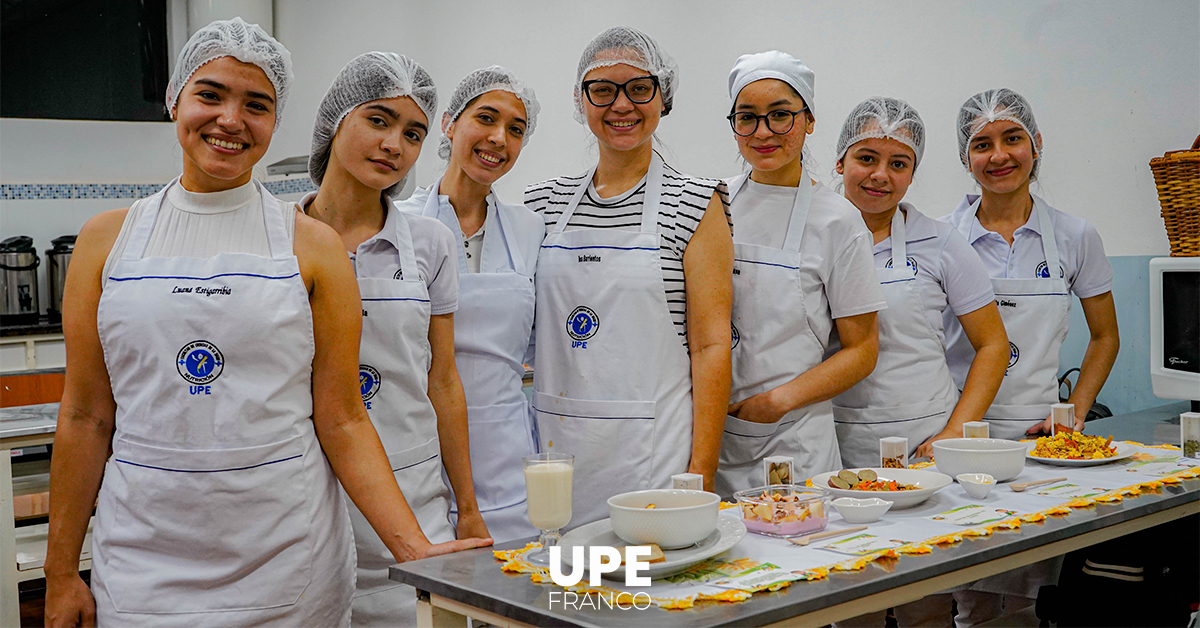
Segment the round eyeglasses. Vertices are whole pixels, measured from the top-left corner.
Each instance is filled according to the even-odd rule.
[[[767,127],[773,134],[780,135],[786,134],[792,130],[797,115],[807,111],[807,106],[795,111],[783,110],[774,110],[762,115],[746,112],[736,112],[727,116],[734,133],[745,138],[754,135],[759,126],[760,120],[765,120]]]
[[[634,78],[623,83],[617,83],[603,79],[583,81],[581,87],[589,102],[595,107],[605,107],[614,103],[619,93],[624,92],[629,101],[635,104],[647,104],[657,95],[659,87],[658,77],[651,75]]]

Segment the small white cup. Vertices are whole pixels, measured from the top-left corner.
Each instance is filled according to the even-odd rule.
[[[967,493],[972,498],[983,500],[988,495],[996,483],[994,477],[988,474],[974,473],[964,473],[956,476],[957,480]]]

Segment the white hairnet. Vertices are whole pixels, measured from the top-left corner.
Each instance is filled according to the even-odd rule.
[[[837,161],[841,161],[851,146],[865,139],[878,138],[892,139],[912,149],[915,156],[914,170],[920,163],[923,155],[925,136],[925,125],[916,110],[903,100],[885,97],[873,97],[857,105],[850,113],[844,123],[836,147]]]
[[[359,106],[371,101],[407,96],[413,100],[427,117],[427,122],[432,124],[437,105],[436,88],[430,76],[420,65],[403,55],[387,52],[369,52],[354,58],[338,73],[319,106],[314,127],[309,162],[310,177],[319,187],[327,168],[332,141],[344,117]],[[383,191],[390,198],[403,188],[405,179]]]
[[[507,69],[497,64],[471,72],[460,82],[449,100],[444,119],[451,123],[456,121],[471,101],[488,92],[498,90],[512,93],[520,99],[526,110],[526,129],[523,139],[522,145],[527,144],[535,129],[540,106],[533,89]],[[439,143],[438,154],[443,160],[449,161],[451,150],[451,140],[443,135]],[[443,123],[442,130],[444,134],[448,125]]]
[[[288,50],[256,24],[248,24],[239,17],[228,20],[219,20],[206,25],[191,36],[180,52],[170,80],[166,89],[166,107],[172,117],[181,91],[197,70],[205,64],[221,57],[232,57],[244,63],[254,64],[263,70],[275,89],[275,119],[278,126],[288,95],[293,77],[291,56]]]
[[[731,105],[735,102],[742,89],[750,83],[764,79],[777,79],[790,85],[802,98],[810,113],[815,120],[814,95],[815,73],[799,60],[786,53],[778,51],[769,51],[761,53],[741,55],[730,72],[728,80]]]
[[[587,73],[596,68],[624,64],[643,70],[657,77],[663,100],[663,116],[668,115],[673,105],[673,98],[677,85],[678,68],[674,60],[649,36],[633,28],[621,26],[609,29],[596,36],[589,44],[580,58],[574,92],[575,106],[575,119],[582,124],[586,123],[585,104],[586,98],[582,92],[582,82]]]
[[[985,91],[974,95],[963,104],[958,115],[957,125],[960,159],[966,168],[970,169],[968,154],[970,142],[986,125],[999,120],[1007,120],[1022,126],[1034,144],[1035,158],[1030,180],[1036,180],[1041,158],[1041,147],[1037,145],[1038,128],[1031,105],[1023,96],[1007,88],[1001,88]]]

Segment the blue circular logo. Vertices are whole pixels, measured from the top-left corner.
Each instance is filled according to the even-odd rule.
[[[208,384],[218,378],[223,371],[224,361],[222,353],[216,346],[206,340],[198,340],[187,343],[177,354],[177,369],[180,375],[191,384],[198,385]]]
[[[737,347],[740,341],[740,332],[732,322],[731,325],[731,350]]]
[[[1019,350],[1017,346],[1010,341],[1010,355],[1007,369],[1011,369],[1019,360]]]
[[[906,256],[907,266],[912,269],[913,276],[917,276],[918,267],[917,263],[912,256]],[[884,267],[889,269],[893,268],[893,261],[890,257]]]
[[[1035,276],[1039,278],[1049,278],[1050,276],[1046,262],[1044,261],[1037,265],[1035,272]],[[1059,268],[1060,272],[1060,278],[1065,277],[1065,273],[1060,264]]]
[[[359,379],[361,397],[364,402],[368,401],[374,397],[380,388],[381,378],[379,371],[373,367],[365,364],[360,364]]]
[[[591,309],[585,306],[579,306],[572,311],[567,320],[566,325],[567,332],[572,339],[578,341],[585,341],[591,338],[597,333],[600,323],[598,315]]]

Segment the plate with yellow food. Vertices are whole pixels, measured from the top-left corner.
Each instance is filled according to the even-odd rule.
[[[1026,443],[1028,450],[1027,455],[1028,459],[1046,464],[1060,466],[1092,466],[1106,464],[1130,458],[1137,452],[1137,447],[1126,443],[1112,442],[1111,437],[1088,435],[1078,432],[1060,432],[1052,437],[1045,436],[1033,441]]]
[[[875,497],[894,502],[893,510],[913,507],[923,502],[939,490],[953,483],[953,479],[948,475],[932,471],[889,468],[864,468],[818,474],[811,479],[812,486],[823,488],[838,497],[849,497],[864,499]]]

